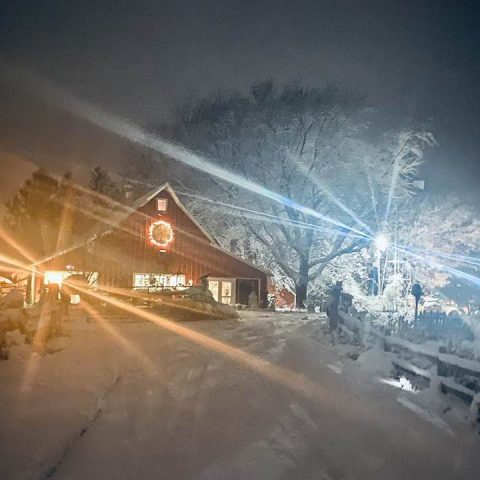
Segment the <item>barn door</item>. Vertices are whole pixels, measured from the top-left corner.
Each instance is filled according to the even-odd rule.
[[[226,279],[223,278],[219,279],[209,279],[208,288],[212,293],[214,298],[217,302],[231,305],[235,303],[235,279]]]

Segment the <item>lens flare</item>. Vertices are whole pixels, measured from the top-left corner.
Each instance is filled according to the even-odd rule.
[[[181,196],[185,196],[213,204],[217,206],[224,207],[229,210],[230,214],[232,209],[241,212],[245,216],[254,220],[262,221],[266,221],[277,224],[320,231],[320,232],[331,233],[336,235],[341,234],[348,235],[352,237],[365,239],[365,236],[361,236],[351,232],[347,232],[343,229],[333,229],[297,220],[287,218],[283,218],[279,216],[227,203],[215,200],[202,196],[185,192],[176,192]]]
[[[419,255],[401,247],[397,247],[398,250],[408,255],[437,270],[441,270],[448,273],[457,278],[463,279],[468,281],[474,285],[480,287],[480,278],[468,273],[446,265],[431,259],[424,255]]]
[[[480,268],[480,258],[472,257],[464,255],[449,253],[441,252],[434,250],[429,250],[411,247],[407,247],[403,246],[406,250],[419,253],[429,257],[436,257],[452,261],[452,262],[475,266]]]
[[[134,357],[147,373],[152,374],[158,370],[158,366],[153,363],[143,351],[138,348],[135,344],[124,336],[113,326],[112,322],[110,322],[102,316],[100,312],[86,302],[82,302],[82,307],[94,320],[96,324],[106,332],[127,354]]]
[[[304,175],[314,182],[317,187],[336,205],[343,211],[353,219],[354,221],[368,232],[373,235],[374,232],[372,230],[355,212],[344,204],[331,190],[317,175],[310,171],[306,171],[305,167],[299,165],[300,169]]]
[[[103,301],[139,318],[145,319],[162,328],[178,335],[209,350],[222,354],[237,363],[271,380],[300,394],[308,399],[326,405],[328,397],[322,387],[302,375],[275,365],[270,362],[224,342],[213,338],[160,316],[138,308],[116,299],[99,293],[87,290],[72,284],[71,288],[76,289],[81,293]],[[332,407],[335,402],[331,402]]]
[[[24,70],[6,65],[5,69],[8,78],[43,100],[65,110],[117,135],[176,160],[192,168],[203,172],[256,194],[260,195],[284,206],[298,211],[306,215],[347,230],[367,238],[371,237],[359,230],[302,205],[267,188],[217,165],[207,158],[184,147],[174,144],[144,130],[132,122],[127,121],[106,112],[87,102],[83,101],[54,85],[43,77]]]

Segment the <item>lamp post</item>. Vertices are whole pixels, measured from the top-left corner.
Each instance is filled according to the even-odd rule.
[[[423,296],[423,290],[420,284],[419,283],[415,283],[412,287],[411,293],[415,298],[415,322],[417,321],[418,313],[418,306],[420,298]]]

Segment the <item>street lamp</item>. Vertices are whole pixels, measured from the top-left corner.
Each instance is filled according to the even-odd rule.
[[[379,252],[383,252],[388,249],[390,242],[389,238],[386,234],[382,233],[380,233],[375,237],[374,242],[375,246]]]

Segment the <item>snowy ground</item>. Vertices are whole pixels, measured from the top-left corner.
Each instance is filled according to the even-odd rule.
[[[279,384],[225,357],[143,320],[110,318],[110,332],[93,322],[89,322],[77,311],[68,326],[70,337],[52,343],[50,353],[44,357],[32,356],[27,346],[12,347],[10,360],[0,363],[0,479],[162,479],[229,480],[310,479],[323,480],[358,479],[476,479],[480,471],[480,439],[467,418],[468,410],[451,398],[439,395],[436,391],[408,392],[381,381],[390,375],[389,356],[379,349],[368,350],[355,361],[348,358],[348,348],[334,348],[322,330],[319,315],[244,313],[239,321],[196,322],[184,325],[285,368],[287,381]],[[319,395],[313,399],[287,386],[289,378],[297,378],[295,372],[317,384]]]

